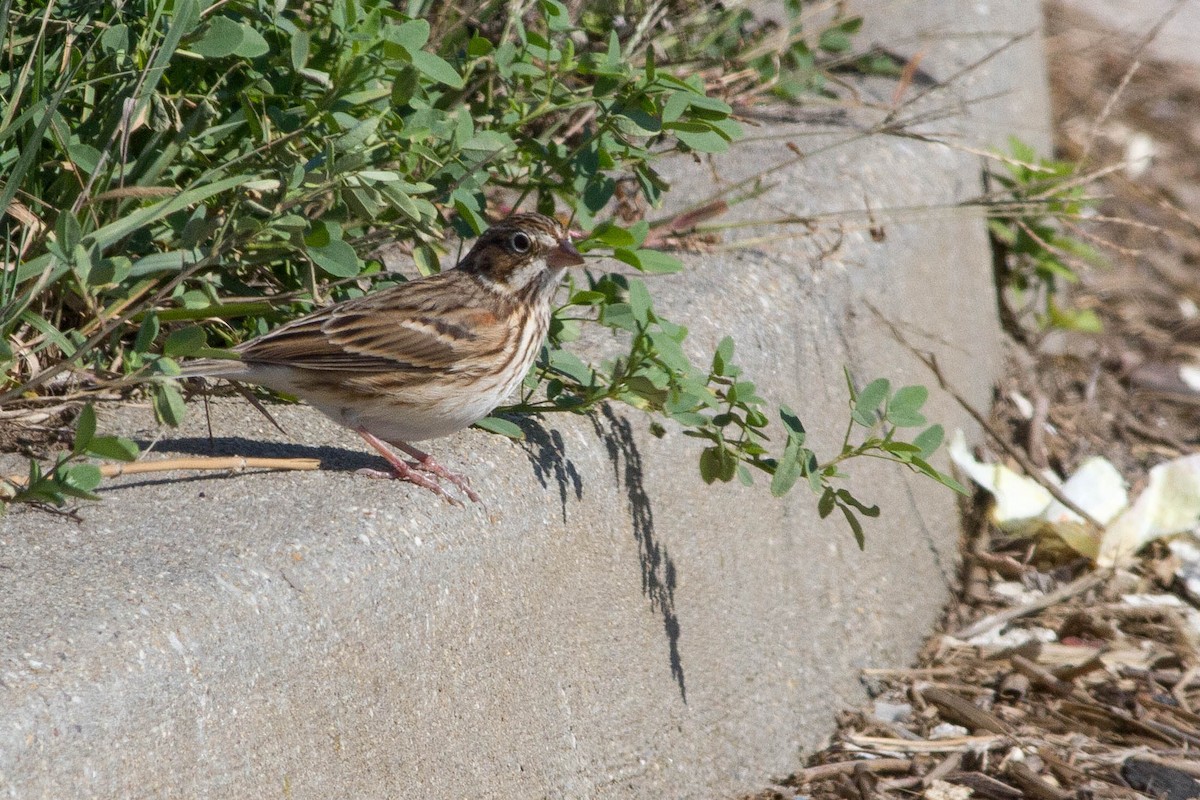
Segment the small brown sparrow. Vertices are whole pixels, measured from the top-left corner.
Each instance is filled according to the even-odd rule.
[[[550,301],[566,268],[584,263],[562,225],[539,213],[515,214],[487,230],[455,268],[321,309],[234,348],[239,358],[194,361],[183,366],[182,377],[217,377],[257,384],[301,398],[331,418],[358,433],[390,463],[391,472],[364,470],[366,474],[409,481],[456,502],[431,475],[447,480],[476,502],[480,500],[465,478],[448,471],[410,443],[450,435],[484,418],[520,385],[540,349],[551,319]],[[384,444],[390,443],[416,460],[411,464]]]

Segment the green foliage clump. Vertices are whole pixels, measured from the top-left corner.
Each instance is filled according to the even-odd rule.
[[[280,319],[309,309],[325,290],[337,298],[358,294],[382,267],[359,254],[379,241],[408,250],[424,273],[439,268],[447,223],[469,236],[486,226],[487,191],[503,191],[515,207],[529,197],[541,211],[565,208],[588,230],[616,192],[614,173],[631,174],[651,203],[667,188],[649,162],[667,150],[717,152],[741,132],[727,105],[706,95],[700,81],[679,79],[623,48],[617,35],[579,41],[561,3],[543,0],[529,17],[508,17],[490,39],[460,19],[441,19],[439,29],[376,0],[266,9],[254,3],[147,2],[95,7],[42,24],[40,17],[14,11],[7,30],[6,117],[0,124],[4,206],[15,200],[25,214],[9,214],[4,227],[6,259],[17,263],[0,288],[5,388],[0,404],[34,389],[70,367],[86,366],[98,374],[172,374],[174,358],[265,331]],[[614,255],[637,267],[674,269],[675,259],[617,248]],[[181,406],[170,383],[159,383],[155,409],[168,422],[177,422]],[[224,321],[205,335],[179,333],[179,326],[197,320]]]
[[[246,0],[136,0],[121,4],[68,4],[37,11],[0,0],[0,207],[8,210],[0,227],[0,408],[52,397],[82,401],[103,382],[142,383],[160,420],[177,425],[187,410],[175,381],[180,358],[211,354],[329,300],[351,297],[401,278],[383,268],[385,253],[403,253],[426,275],[447,262],[446,229],[469,238],[514,207],[566,213],[586,234],[581,250],[610,255],[633,270],[606,274],[589,270],[571,284],[516,412],[586,412],[604,401],[620,401],[672,421],[705,443],[698,460],[703,480],[752,482],[752,469],[773,476],[772,491],[781,495],[802,476],[820,496],[822,513],[841,507],[861,540],[855,514],[873,511],[833,485],[839,463],[856,455],[881,454],[946,482],[925,463],[932,433],[905,447],[892,439],[910,396],[876,397],[888,410],[855,408],[855,425],[892,427],[821,466],[804,446],[803,427],[789,410],[782,414],[787,440],[779,457],[768,453],[770,408],[732,361],[733,341],[722,342],[708,367],[697,367],[684,353],[685,328],[660,317],[639,274],[678,271],[680,261],[649,246],[650,222],[612,216],[613,202],[633,192],[643,207],[655,207],[668,187],[654,165],[666,153],[720,153],[742,134],[729,104],[707,92],[705,70],[748,67],[757,83],[787,97],[822,87],[813,52],[843,53],[861,21],[838,18],[810,46],[795,2],[782,49],[772,48],[745,10],[702,5],[665,22],[662,4],[624,16],[585,7],[576,17],[560,0],[456,6],[416,0],[399,5],[377,0],[264,5]],[[138,450],[125,440],[95,435],[95,415],[88,405],[78,419],[74,448],[45,470],[33,463],[24,482],[0,480],[0,500],[58,504],[92,496],[101,474],[83,458],[134,459]],[[629,346],[621,356],[593,365],[562,349],[587,323],[609,328]],[[512,424],[493,416],[481,426],[513,436]]]
[[[1004,289],[1012,292],[1015,306],[1031,311],[1038,328],[1058,328],[1098,333],[1103,327],[1095,311],[1064,306],[1059,297],[1062,283],[1078,283],[1080,269],[1105,263],[1103,256],[1077,233],[1076,223],[1096,204],[1086,193],[1086,181],[1080,179],[1076,165],[1070,162],[1039,158],[1033,148],[1013,137],[1010,141],[1011,158],[1002,158],[1007,173],[991,172],[988,178],[1003,187],[1000,198],[989,206],[989,228],[994,248],[1001,302],[1006,304]],[[1006,323],[1010,331],[1019,335],[1021,313],[1005,306]]]

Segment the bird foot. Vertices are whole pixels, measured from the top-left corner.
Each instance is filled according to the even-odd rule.
[[[372,434],[360,429],[358,432],[362,438],[382,455],[392,468],[390,472],[368,469],[359,469],[357,473],[368,477],[393,479],[405,481],[429,490],[453,505],[464,506],[463,502],[446,491],[431,475],[445,480],[459,489],[473,502],[480,502],[480,496],[470,488],[468,479],[451,472],[438,464],[430,455],[408,445],[400,444],[395,445],[415,458],[416,463],[409,463],[394,452],[381,440]]]
[[[435,480],[429,477],[415,466],[401,461],[400,463],[404,465],[403,469],[395,467],[390,471],[378,470],[367,468],[356,470],[356,474],[373,479],[384,479],[405,481],[429,490],[449,503],[460,507],[464,506],[463,502],[449,493]]]
[[[481,498],[470,486],[469,478],[452,472],[441,466],[429,454],[424,454],[424,458],[418,458],[414,469],[434,475],[451,483],[461,491],[473,502],[480,503]]]

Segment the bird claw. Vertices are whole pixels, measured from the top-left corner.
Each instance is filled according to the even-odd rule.
[[[453,473],[439,465],[429,454],[403,443],[399,443],[395,445],[414,458],[416,462],[410,463],[391,451],[385,443],[374,435],[361,428],[356,430],[362,438],[382,455],[392,467],[392,473],[381,473],[375,470],[359,470],[360,474],[367,474],[373,477],[389,477],[409,482],[430,490],[453,505],[463,506],[462,501],[448,493],[437,481],[422,473],[427,473],[447,481],[459,489],[472,501],[477,503],[481,502],[480,496],[471,489],[466,478]]]
[[[361,468],[355,471],[356,475],[374,479],[396,479],[397,475],[393,472],[372,469],[370,468]]]
[[[433,460],[432,456],[426,456],[425,458],[417,461],[415,465],[415,469],[434,475],[449,482],[461,491],[473,502],[477,503],[481,502],[481,498],[470,486],[469,478],[449,471]]]
[[[439,483],[423,474],[415,466],[406,466],[405,470],[397,469],[386,471],[364,468],[356,470],[356,474],[373,479],[381,479],[398,480],[410,483],[429,490],[450,504],[456,506],[463,507],[465,503],[447,492]]]

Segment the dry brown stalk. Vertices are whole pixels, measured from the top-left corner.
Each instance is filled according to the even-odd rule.
[[[287,470],[311,471],[320,468],[319,459],[289,458],[232,457],[198,457],[166,459],[162,460],[100,465],[101,474],[108,478],[126,475],[185,470],[196,470],[213,471],[222,470],[238,472],[250,469]],[[25,485],[26,475],[10,475],[5,480],[18,487]]]

